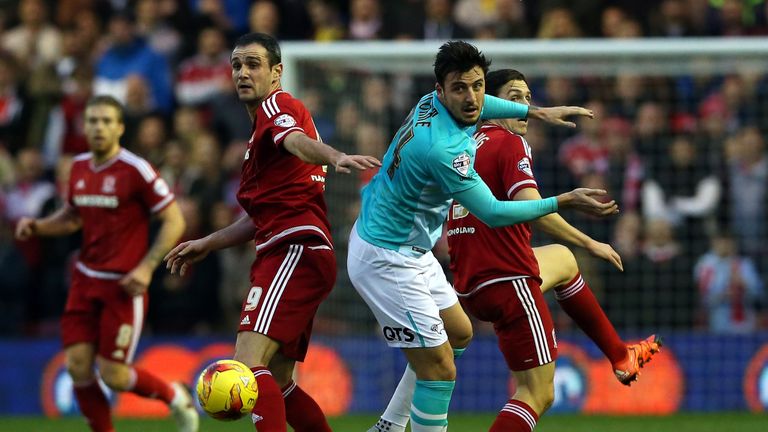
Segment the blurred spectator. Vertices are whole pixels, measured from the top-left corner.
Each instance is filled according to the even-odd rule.
[[[254,32],[265,33],[277,38],[279,37],[278,31],[280,27],[280,13],[276,4],[271,0],[256,0],[251,6],[249,10],[249,31]]]
[[[628,122],[620,118],[609,118],[602,123],[602,132],[603,142],[608,151],[608,163],[607,170],[603,173],[606,177],[607,189],[610,195],[619,202],[623,211],[633,212],[639,210],[641,188],[645,169],[643,161],[634,148],[632,140],[632,130]]]
[[[634,119],[633,130],[635,148],[646,163],[656,164],[658,158],[666,159],[668,145],[669,128],[668,116],[664,106],[660,103],[656,102],[647,101],[641,103],[637,109]]]
[[[4,147],[0,146],[0,214],[4,214],[5,202],[6,197],[3,193],[5,189],[13,184],[15,180],[15,173],[14,160],[13,158]]]
[[[541,19],[537,36],[540,39],[550,39],[577,38],[582,36],[583,34],[570,10],[564,7],[557,7],[549,10],[544,13]]]
[[[348,38],[355,40],[368,40],[380,38],[383,34],[383,23],[381,10],[379,0],[351,0],[350,7],[350,17],[348,27]]]
[[[625,264],[625,272],[632,277],[626,279],[626,286],[616,288],[612,295],[621,297],[624,303],[619,309],[623,315],[620,319],[632,327],[667,329],[672,328],[686,329],[691,327],[693,317],[692,310],[694,303],[694,289],[691,279],[692,265],[675,239],[671,225],[667,221],[655,219],[645,222],[642,251],[639,259]]]
[[[175,60],[182,43],[182,39],[181,34],[164,20],[161,9],[161,2],[154,0],[138,0],[135,7],[136,17],[136,24],[137,34],[144,38],[152,50],[164,56],[169,61]]]
[[[86,102],[91,97],[92,78],[88,71],[82,69],[77,71],[70,81],[58,105],[51,110],[48,121],[43,148],[46,167],[54,167],[60,155],[74,155],[88,151],[88,146],[83,129],[83,119]]]
[[[155,115],[151,115],[143,118],[138,124],[135,137],[130,143],[129,148],[136,153],[148,161],[154,166],[160,166],[162,163],[168,138],[167,128],[164,120],[161,116]]]
[[[221,269],[217,253],[212,253],[187,271],[184,276],[172,275],[162,266],[157,269],[151,283],[150,289],[154,300],[149,305],[147,317],[153,331],[157,333],[187,334],[192,333],[201,334],[210,333],[220,321],[218,282],[221,277]],[[192,238],[197,238],[203,230],[201,223],[202,206],[190,199],[182,197],[176,197],[186,223],[186,229],[181,241]]]
[[[615,79],[615,83],[613,87],[613,99],[608,110],[609,114],[617,115],[626,118],[634,118],[638,107],[644,99],[644,93],[646,89],[644,78],[635,73],[623,71],[625,72],[619,72]]]
[[[249,272],[243,270],[251,267],[254,257],[254,247],[253,242],[246,242],[241,244],[218,251],[222,277],[218,286],[218,298],[221,305],[222,321],[226,330],[237,328],[244,299],[251,287]],[[219,230],[225,228],[235,221],[237,216],[228,205],[222,202],[216,202],[211,208],[211,230]]]
[[[199,34],[197,44],[197,50],[195,55],[184,60],[179,66],[177,70],[175,85],[175,92],[177,100],[181,105],[198,105],[211,103],[212,99],[221,94],[230,92],[231,84],[231,67],[229,61],[229,50],[227,49],[225,36],[221,30],[212,26],[203,29]]]
[[[109,22],[109,31],[112,44],[97,62],[94,89],[94,94],[107,94],[115,97],[128,106],[133,93],[130,87],[129,77],[136,76],[141,77],[146,83],[147,89],[146,102],[150,109],[155,108],[168,113],[173,106],[173,95],[171,83],[171,74],[166,60],[137,35],[132,17],[126,14],[115,15]]]
[[[28,102],[18,79],[17,63],[12,56],[0,51],[0,145],[5,147],[14,153],[24,145],[28,120]]]
[[[308,0],[307,7],[308,14],[312,23],[313,33],[312,39],[319,42],[328,42],[338,40],[344,38],[345,34],[345,29],[342,23],[338,9],[327,0]]]
[[[757,305],[764,299],[763,284],[752,260],[739,254],[735,239],[728,232],[719,232],[713,237],[710,251],[699,258],[694,270],[694,277],[699,289],[700,302],[707,316],[708,328],[714,332],[728,334],[754,332],[757,328]]]
[[[765,264],[761,261],[768,257],[768,226],[765,222],[765,215],[768,210],[768,157],[765,150],[765,140],[760,130],[753,126],[748,126],[741,131],[733,159],[729,162],[726,193],[724,195],[730,228],[737,240],[740,250],[757,261],[761,267]],[[762,267],[762,271],[768,270]]]
[[[714,222],[713,217],[721,196],[721,184],[716,174],[708,165],[706,155],[698,154],[691,137],[680,135],[673,140],[665,157],[659,157],[655,163],[649,166],[643,188],[643,213],[647,219],[665,219],[675,227],[679,238],[683,241],[687,252],[697,256],[706,248],[705,240],[708,233],[707,226]]]
[[[36,149],[26,148],[20,150],[16,157],[16,182],[9,190],[6,198],[5,219],[14,223],[22,217],[39,217],[44,203],[57,193],[55,186],[44,178],[44,165],[41,152]]]
[[[247,11],[251,2],[250,0],[189,0],[195,12],[205,17],[219,27],[226,31],[238,34],[245,33],[248,29],[248,15]]]
[[[626,13],[621,8],[614,6],[608,6],[602,11],[601,18],[601,35],[608,38],[618,38],[621,33],[621,29],[628,18]]]
[[[360,154],[371,155],[381,159],[386,151],[389,144],[388,138],[390,134],[382,129],[377,123],[365,122],[359,124],[356,130],[356,151]],[[360,188],[366,185],[378,171],[378,167],[374,169],[363,171],[358,174]]]
[[[18,12],[20,23],[17,27],[4,32],[2,36],[2,46],[15,55],[24,69],[31,70],[43,65],[52,65],[58,60],[61,53],[61,39],[59,30],[48,22],[48,12],[47,7],[43,0],[21,0],[19,3]]]
[[[653,14],[650,23],[650,35],[660,37],[679,37],[692,36],[696,34],[691,23],[686,0],[663,0],[659,6],[657,11]]]
[[[584,106],[594,112],[594,118],[580,123],[578,133],[574,136],[564,141],[559,150],[558,159],[561,165],[565,167],[575,181],[590,172],[603,172],[607,170],[609,152],[602,139],[602,124],[605,117],[605,109],[602,102],[593,100]]]
[[[425,0],[424,9],[424,13],[425,19],[420,33],[416,35],[419,39],[433,40],[440,40],[461,39],[468,38],[470,34],[467,30],[453,19],[451,0]]]
[[[754,14],[751,13],[751,8],[746,0],[718,0],[710,3],[718,4],[719,8],[713,8],[710,10],[708,26],[708,34],[713,36],[717,35],[726,36],[742,36],[752,34],[755,29],[755,25]]]

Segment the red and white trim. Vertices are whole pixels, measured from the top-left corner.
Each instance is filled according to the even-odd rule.
[[[287,229],[273,236],[267,241],[263,243],[256,245],[256,250],[257,252],[275,243],[281,239],[289,235],[302,231],[309,231],[314,232],[320,234],[329,246],[330,247],[331,243],[323,231],[319,228],[313,225],[301,225],[303,226],[298,226]]]
[[[535,427],[537,422],[535,418],[527,411],[523,408],[515,404],[507,403],[501,410],[501,412],[506,412],[517,416],[523,419],[528,426],[530,426],[532,432]]]
[[[304,129],[298,126],[294,126],[284,131],[279,133],[274,137],[273,142],[277,145],[281,140],[283,138],[289,134],[293,132],[300,132],[305,133]]]
[[[514,184],[508,189],[507,193],[507,197],[511,199],[519,190],[524,188],[522,186],[529,185],[535,188],[538,188],[536,181],[532,179],[527,179],[518,182]]]
[[[552,356],[549,349],[546,332],[544,328],[542,320],[526,280],[517,280],[512,282],[518,297],[526,313],[533,337],[538,359],[539,365],[543,365],[552,362]]]
[[[133,304],[133,325],[130,344],[127,349],[126,362],[127,364],[131,364],[135,355],[139,340],[141,335],[144,318],[144,297],[141,295],[137,295],[132,298]]]
[[[576,281],[572,284],[563,288],[559,287],[555,289],[555,296],[556,300],[560,301],[565,300],[575,295],[584,287],[585,283],[581,275],[580,275]]]
[[[280,112],[279,106],[277,105],[276,98],[278,94],[283,93],[283,91],[277,91],[271,96],[262,102],[261,106],[268,119],[274,116]]]
[[[156,172],[146,160],[127,150],[122,149],[118,156],[118,158],[135,168],[141,175],[148,184],[154,181],[157,176]]]
[[[296,382],[295,381],[291,381],[291,383],[286,389],[282,391],[282,395],[284,399],[285,398],[288,397],[297,386]]]
[[[261,307],[254,327],[254,331],[264,334],[268,332],[273,318],[281,297],[300,259],[304,249],[304,245],[299,245],[291,244],[288,253],[280,266],[270,286],[267,294]]]
[[[174,200],[175,197],[173,193],[169,193],[166,197],[150,209],[150,213],[155,213],[163,209]]]
[[[110,280],[119,280],[125,275],[121,273],[107,272],[94,270],[84,265],[82,262],[78,261],[75,265],[76,269],[87,276],[95,279]]]
[[[481,283],[474,288],[470,291],[466,293],[462,293],[456,292],[457,296],[464,298],[469,297],[473,295],[480,290],[488,286],[502,282],[509,281],[514,281],[527,278],[529,276],[507,276],[505,277],[495,278]]]

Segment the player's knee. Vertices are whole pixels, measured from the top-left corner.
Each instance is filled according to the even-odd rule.
[[[69,356],[66,360],[66,368],[69,374],[72,378],[74,382],[85,382],[95,377],[93,366],[91,359],[75,356]]]
[[[471,341],[473,337],[473,330],[470,322],[467,319],[467,325],[462,325],[455,331],[447,335],[452,348],[462,349],[467,347]]]
[[[554,401],[554,382],[550,380],[547,384],[540,386],[535,397],[540,410],[542,410],[537,413],[540,415],[549,409],[552,405]]]
[[[436,360],[426,367],[424,372],[423,377],[418,377],[421,379],[443,381],[452,381],[456,379],[456,368],[452,356],[444,356]],[[419,376],[418,371],[416,376]]]
[[[557,245],[558,265],[569,280],[575,276],[579,272],[578,265],[576,258],[572,251],[568,247],[561,245]]]
[[[101,361],[99,363],[99,374],[103,382],[111,389],[115,391],[124,391],[129,387],[130,377],[130,370],[127,366],[120,364],[115,364],[111,362]]]

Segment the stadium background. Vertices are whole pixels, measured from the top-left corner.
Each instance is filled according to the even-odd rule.
[[[127,106],[125,146],[153,162],[175,190],[189,225],[185,238],[194,238],[230,223],[239,211],[233,195],[250,123],[230,88],[228,55],[232,38],[249,30],[271,33],[283,40],[287,88],[309,106],[324,140],[344,151],[381,156],[398,125],[415,100],[434,86],[429,67],[441,39],[472,38],[493,58],[495,67],[515,67],[528,75],[537,105],[581,104],[594,109],[599,117],[572,131],[531,125],[527,139],[534,149],[534,169],[544,196],[579,186],[606,187],[623,208],[620,217],[599,221],[568,214],[569,220],[598,240],[609,242],[622,254],[626,270],[623,274],[576,250],[583,271],[619,332],[630,340],[656,331],[665,336],[667,348],[632,390],[623,389],[612,377],[607,363],[553,303],[563,358],[558,368],[555,413],[662,414],[690,411],[764,411],[768,406],[768,317],[764,287],[768,279],[768,248],[765,219],[768,201],[768,159],[765,146],[768,119],[768,4],[760,0],[564,1],[521,2],[514,0],[288,0],[282,1],[188,0],[24,0],[0,2],[0,333],[0,365],[5,372],[0,385],[0,415],[56,415],[76,412],[58,352],[58,319],[65,301],[69,269],[77,250],[77,237],[18,244],[12,238],[12,228],[20,216],[43,216],[59,205],[71,155],[87,149],[79,124],[86,98],[105,91],[122,99]],[[358,209],[358,191],[371,176],[328,176],[327,198],[340,264],[339,281],[316,320],[316,346],[298,378],[333,414],[376,413],[383,407],[404,366],[400,354],[386,348],[369,312],[346,279],[344,260],[347,235]],[[171,277],[161,268],[152,283],[150,308],[138,361],[191,384],[204,363],[230,353],[241,300],[247,289],[252,249],[247,245],[211,255],[186,278]],[[489,328],[478,322],[475,340],[461,363],[453,412],[494,412],[507,395],[511,384]],[[163,407],[123,395],[114,402],[118,416],[162,416]],[[435,252],[446,261],[444,243]]]

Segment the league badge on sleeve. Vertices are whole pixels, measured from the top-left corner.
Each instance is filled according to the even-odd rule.
[[[530,177],[534,177],[533,176],[530,160],[526,157],[523,157],[518,163],[518,169]]]
[[[468,175],[469,170],[471,161],[469,155],[465,153],[463,153],[457,157],[453,159],[452,164],[453,168],[460,174],[465,177]]]
[[[292,127],[296,125],[296,121],[291,115],[287,114],[282,114],[274,120],[275,127],[276,126],[284,128],[288,128]]]

